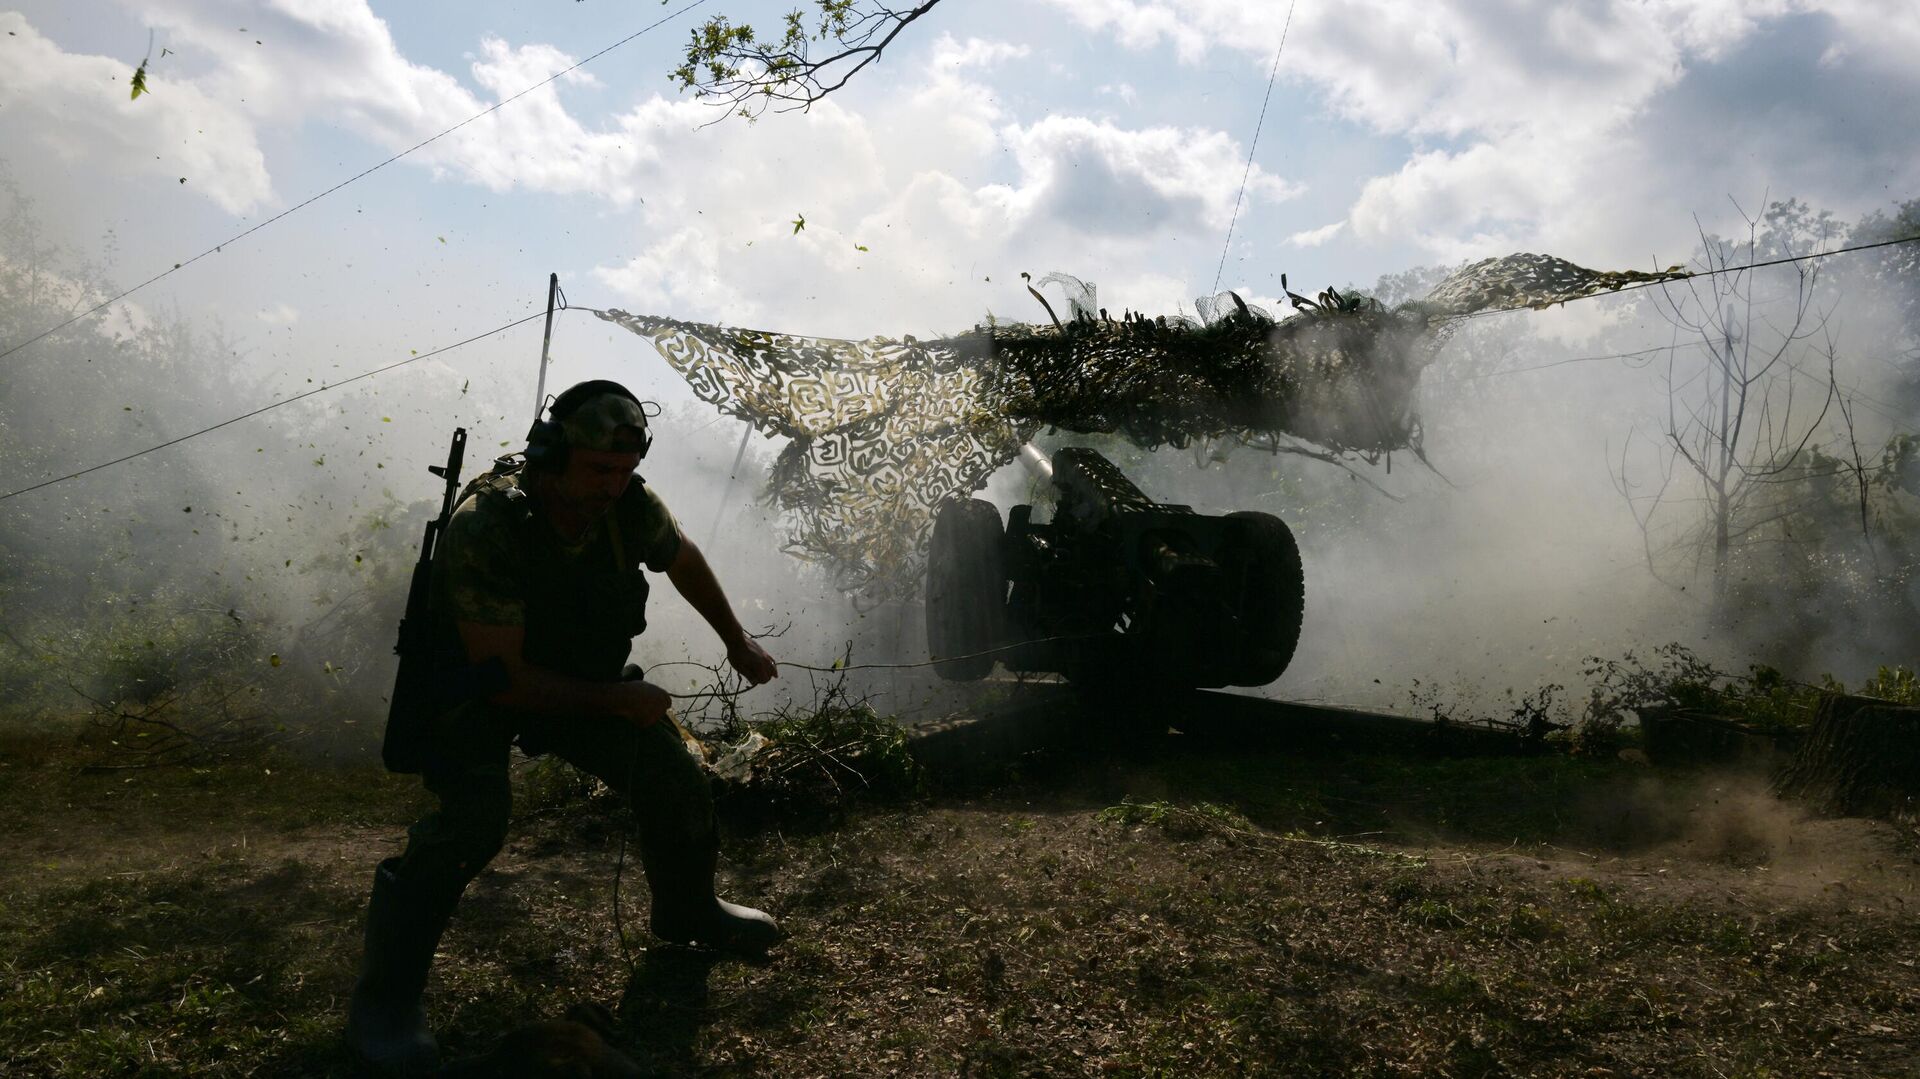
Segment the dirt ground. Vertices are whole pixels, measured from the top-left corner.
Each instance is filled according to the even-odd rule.
[[[522,773],[515,838],[470,891],[436,963],[429,1015],[451,1054],[482,1053],[505,1030],[591,999],[615,1011],[618,1044],[659,1075],[1269,1075],[1920,1076],[1920,930],[1914,919],[1920,836],[1887,821],[1810,820],[1768,796],[1759,777],[1666,771],[1556,757],[1460,760],[1255,750],[1174,735],[1120,752],[1026,758],[977,783],[904,802],[861,805],[833,824],[729,837],[727,892],[775,911],[792,936],[761,965],[653,945],[644,934],[645,880],[629,861],[619,898],[632,966],[617,934],[611,893],[624,815],[605,797],[581,797],[565,774],[542,766]],[[0,854],[0,1071],[8,1075],[352,1075],[338,1040],[370,871],[425,802],[411,780],[281,758],[167,772],[79,774],[56,743],[9,743],[0,754],[0,801],[12,838]]]

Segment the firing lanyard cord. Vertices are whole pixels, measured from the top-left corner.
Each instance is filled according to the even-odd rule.
[[[927,667],[935,664],[996,655],[1030,645],[1095,638],[1105,634],[1084,633],[1029,640],[964,655],[915,662],[856,664],[825,667],[795,663],[783,664],[790,669],[836,674],[861,669],[901,669]],[[623,959],[630,971],[634,966],[631,949],[625,929],[621,894],[630,828],[622,828],[612,885],[612,909],[614,924]],[[636,736],[629,764],[626,798],[630,814],[635,813],[633,793],[642,744]],[[681,700],[710,699],[732,699],[754,687],[744,687],[737,690],[685,694],[669,693],[670,697]],[[668,666],[700,666],[710,670],[714,667],[685,659],[654,664],[653,668]],[[663,716],[662,722],[672,722]]]
[[[998,655],[1030,646],[1057,642],[1090,640],[1105,637],[1106,633],[1080,633],[1027,640],[962,655],[935,658],[923,661],[892,663],[873,663],[820,666],[789,662],[780,664],[782,668],[827,674],[838,674],[850,671],[878,669],[911,669]],[[753,686],[734,690],[710,690],[691,693],[667,693],[671,697],[680,700],[732,699],[749,691]],[[650,669],[669,666],[695,666],[712,671],[718,668],[690,659],[653,664]]]

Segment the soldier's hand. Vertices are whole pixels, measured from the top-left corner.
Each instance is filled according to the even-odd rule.
[[[635,680],[618,683],[627,699],[621,714],[636,725],[642,727],[651,726],[665,716],[673,700],[666,691],[650,682]]]
[[[754,685],[760,685],[777,676],[777,665],[768,653],[752,638],[744,638],[729,646],[728,659],[733,668]]]

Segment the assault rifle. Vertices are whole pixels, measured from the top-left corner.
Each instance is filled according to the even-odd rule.
[[[467,437],[466,428],[455,428],[445,466],[430,465],[428,470],[445,481],[440,515],[426,524],[420,554],[412,573],[404,615],[399,625],[395,651],[400,658],[382,748],[383,762],[390,772],[419,773],[425,764],[430,720],[445,705],[443,688],[448,677],[436,638],[436,625],[431,611],[432,571],[440,543],[458,499],[459,479]]]

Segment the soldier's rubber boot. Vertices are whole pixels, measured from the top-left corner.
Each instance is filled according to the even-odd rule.
[[[701,946],[750,957],[758,957],[784,936],[774,918],[760,910],[717,898],[714,887],[718,851],[709,844],[670,845],[643,843],[642,856],[652,895],[650,926],[655,936],[672,943]]]
[[[351,999],[346,1034],[347,1045],[360,1062],[385,1075],[431,1075],[439,1062],[438,1046],[427,1025],[421,1000],[433,954],[448,920],[406,894],[391,873],[392,858],[378,867],[369,903],[364,959]]]

